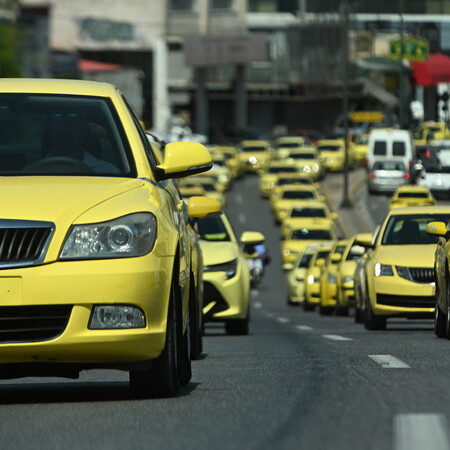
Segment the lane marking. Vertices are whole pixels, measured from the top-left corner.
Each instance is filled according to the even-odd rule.
[[[241,194],[236,194],[235,199],[235,203],[240,204],[244,203],[243,202],[243,198]]]
[[[269,312],[265,315],[268,315],[266,316],[270,318],[274,317],[274,313],[270,312]]]
[[[259,302],[255,302],[254,301],[253,306],[255,309],[260,309],[262,306],[263,305]]]
[[[450,446],[449,437],[447,431],[447,425],[445,417],[440,414],[400,414],[394,418],[394,441],[393,450],[421,450],[425,449],[442,450],[449,450]]]
[[[391,355],[368,355],[371,359],[380,365],[384,368],[389,368],[387,369],[396,368],[409,368],[411,367],[399,359]]]
[[[350,338],[337,335],[322,335],[324,338],[336,341],[351,341],[352,339]]]
[[[277,320],[281,323],[286,323],[290,322],[290,319],[282,317],[278,317]]]
[[[245,222],[246,224],[246,217],[244,213],[239,213],[238,216],[238,220],[239,222],[244,224]]]
[[[301,325],[297,325],[296,328],[302,331],[308,331],[313,330],[313,328],[309,326]]]

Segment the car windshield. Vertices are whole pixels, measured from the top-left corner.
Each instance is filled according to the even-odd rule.
[[[381,170],[386,171],[405,171],[405,167],[403,163],[399,162],[383,161],[378,161],[373,164],[373,171]]]
[[[243,148],[242,146],[242,151],[245,152],[251,153],[256,152],[262,152],[268,150],[268,148],[263,146],[244,146]]]
[[[305,253],[307,254],[303,254],[300,259],[298,265],[299,268],[306,268],[308,267],[310,262],[313,255],[310,253]]]
[[[224,224],[220,216],[208,216],[208,217],[198,220],[197,224],[197,228],[200,238],[200,239],[210,241],[230,241],[230,237]]]
[[[303,145],[303,142],[283,142],[278,144],[278,148],[295,148],[300,146]]]
[[[291,167],[287,166],[289,167],[270,167],[267,169],[267,173],[271,174],[288,173],[290,172],[293,173],[297,172],[298,170],[297,168],[293,166]]]
[[[289,155],[288,158],[302,160],[307,160],[314,159],[317,157],[312,153],[295,153]]]
[[[312,191],[308,191],[304,190],[306,191],[284,191],[281,198],[284,199],[311,199],[315,198],[313,193]]]
[[[400,192],[402,193],[398,193],[398,198],[428,198],[428,194],[424,192]]]
[[[343,149],[341,148],[343,147],[336,145],[322,145],[318,147],[319,152],[320,151],[337,152]]]
[[[392,215],[389,219],[383,234],[381,241],[382,245],[410,245],[437,244],[438,236],[428,234],[425,230],[428,223],[434,221],[441,221],[447,223],[450,218],[450,214],[410,214],[406,215]]]
[[[305,228],[301,229],[292,230],[290,238],[292,240],[332,240],[332,237],[330,231],[326,229],[309,229]]]
[[[292,209],[290,217],[292,218],[299,217],[321,218],[326,218],[327,216],[325,210],[322,208],[318,208],[306,207],[302,208],[298,207],[293,209]]]
[[[312,184],[312,180],[307,178],[282,178],[277,181],[277,184],[280,186],[293,184],[310,185]]]
[[[0,175],[19,175],[23,176],[38,175],[129,176],[135,175],[135,167],[130,147],[119,119],[110,101],[100,97],[68,95],[32,94],[19,94],[5,93],[0,95],[0,124],[2,131],[0,135]]]

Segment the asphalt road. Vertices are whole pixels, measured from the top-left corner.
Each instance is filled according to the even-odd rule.
[[[370,332],[354,322],[353,317],[326,317],[287,305],[285,280],[279,250],[279,229],[274,225],[267,201],[260,199],[256,176],[249,176],[236,183],[228,197],[227,211],[238,235],[245,230],[257,230],[265,233],[272,258],[263,283],[252,292],[251,331],[250,336],[226,336],[221,325],[206,326],[204,359],[193,362],[193,379],[177,398],[164,400],[134,400],[129,394],[127,373],[111,371],[85,372],[79,380],[45,379],[25,379],[0,382],[0,449],[12,449],[219,449],[409,449],[449,449],[450,403],[450,342],[434,338],[431,321],[389,321],[387,331]]]

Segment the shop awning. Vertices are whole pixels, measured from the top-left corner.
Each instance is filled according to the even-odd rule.
[[[443,54],[430,54],[428,60],[425,62],[409,62],[413,70],[412,75],[416,85],[421,86],[434,86],[440,83],[450,83],[450,57]]]
[[[92,72],[93,71],[115,71],[120,70],[121,66],[117,64],[107,63],[91,60],[81,59],[78,62],[78,69],[83,72],[86,71]]]

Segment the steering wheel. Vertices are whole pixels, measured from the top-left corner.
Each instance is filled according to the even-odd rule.
[[[81,161],[75,158],[68,157],[62,156],[58,156],[54,157],[48,157],[40,160],[25,167],[23,171],[41,171],[47,173],[60,173],[64,174],[68,172],[83,173],[91,173],[95,172],[91,168]]]

